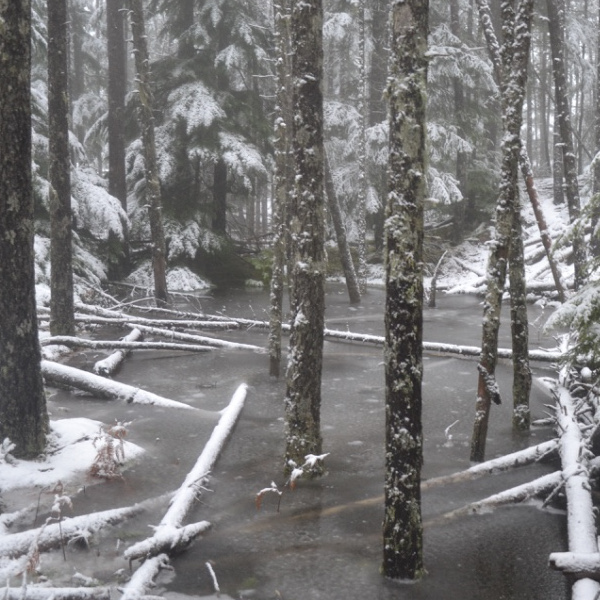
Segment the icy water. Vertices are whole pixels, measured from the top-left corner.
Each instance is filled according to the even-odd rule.
[[[554,465],[542,464],[465,483],[429,489],[423,492],[423,506],[426,577],[417,584],[397,584],[380,576],[383,469],[384,397],[381,347],[325,341],[322,422],[327,475],[317,481],[300,483],[294,492],[284,492],[279,513],[275,495],[265,497],[260,512],[255,507],[255,494],[273,481],[282,484],[284,382],[268,378],[268,356],[231,350],[198,355],[176,353],[138,352],[133,354],[116,379],[213,412],[225,407],[240,382],[251,386],[242,416],[215,469],[211,482],[190,520],[208,520],[214,526],[200,541],[172,561],[175,572],[167,574],[153,593],[182,594],[208,598],[215,591],[205,562],[210,561],[224,596],[261,599],[396,600],[557,600],[569,597],[562,576],[547,569],[548,553],[566,549],[564,513],[543,510],[537,505],[505,507],[486,514],[444,518],[449,511],[554,470]],[[131,421],[128,439],[146,448],[146,455],[126,473],[125,481],[90,486],[73,498],[77,513],[131,504],[179,487],[201,450],[219,416],[102,401],[56,392],[49,406],[56,416],[86,416],[110,423],[115,419]],[[457,358],[426,356],[424,389],[425,479],[467,468],[475,397],[476,362]],[[87,551],[69,551],[70,568],[114,585],[116,570],[128,567],[122,557],[123,548],[149,534],[149,525],[158,523],[167,506],[158,502],[156,509],[107,534]],[[438,308],[425,311],[425,340],[480,345],[481,300],[470,296],[439,296]],[[358,308],[349,306],[342,286],[328,286],[327,327],[382,335],[383,290],[371,290]],[[488,459],[550,438],[552,430],[537,428],[525,437],[511,434],[509,367],[502,363],[497,371],[505,404],[493,408],[487,447]],[[264,291],[235,291],[202,301],[204,311],[265,320],[267,295]],[[230,331],[220,337],[264,346],[267,342],[265,331]],[[550,400],[542,386],[534,384],[532,410],[534,418],[544,416],[544,403]],[[534,325],[531,336],[532,346],[553,344]],[[545,320],[539,309],[531,307],[531,320]],[[501,346],[509,347],[507,333],[503,330]],[[83,358],[93,364],[96,356],[91,352]],[[53,568],[59,569],[59,558],[54,558]],[[536,376],[549,374],[536,369]]]

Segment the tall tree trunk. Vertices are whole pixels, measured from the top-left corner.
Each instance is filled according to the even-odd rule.
[[[139,100],[139,119],[142,132],[145,164],[146,192],[152,241],[152,260],[154,277],[155,297],[157,304],[166,303],[168,299],[166,279],[166,248],[162,217],[162,208],[161,193],[156,153],[153,107],[153,93],[151,88],[149,58],[142,0],[129,0],[131,13],[131,24]]]
[[[69,138],[68,53],[68,35],[67,0],[55,0],[48,3],[48,109],[49,131],[49,196],[51,235],[51,273],[50,328],[52,335],[74,335],[74,310],[73,289],[70,168]]]
[[[277,78],[275,136],[275,168],[273,185],[272,228],[274,234],[272,274],[270,292],[270,327],[269,338],[270,376],[279,377],[281,361],[281,336],[283,313],[284,276],[286,257],[287,206],[293,183],[290,149],[291,144],[290,135],[292,128],[292,116],[290,74],[290,11],[289,0],[280,0],[274,3],[275,34],[277,42]]]
[[[296,171],[291,213],[291,227],[293,242],[292,320],[286,390],[286,435],[285,468],[289,471],[293,463],[302,465],[307,454],[319,454],[321,450],[320,413],[324,315],[324,286],[325,266],[324,243],[324,193],[323,100],[321,87],[323,66],[322,32],[323,16],[321,0],[305,0],[292,3],[291,21],[293,100],[294,108],[292,141]]]
[[[550,153],[549,130],[548,98],[546,80],[547,82],[547,55],[546,44],[542,43],[541,55],[539,101],[540,132],[541,154],[541,163],[542,165],[541,172],[544,176],[549,175],[552,171],[552,163]],[[543,35],[542,40],[545,40],[545,35]]]
[[[528,431],[530,426],[530,394],[532,378],[529,359],[529,324],[527,310],[527,301],[521,209],[521,204],[518,197],[513,216],[512,233],[510,246],[509,269],[511,313],[511,326],[513,357],[513,412],[512,425],[514,431]]]
[[[17,446],[13,454],[25,458],[34,458],[44,451],[48,421],[40,364],[41,360],[38,336],[34,278],[34,230],[31,164],[31,96],[30,81],[31,59],[31,0],[13,0],[0,3],[0,122],[0,241],[0,439],[8,438]]]
[[[86,82],[84,64],[84,53],[83,49],[86,17],[78,0],[69,0],[69,7],[70,35],[71,41],[70,48],[71,52],[70,57],[70,65],[69,90],[71,103],[70,110],[72,110],[73,104],[78,99],[84,94]],[[85,137],[85,128],[81,124],[75,127],[74,133],[82,144]]]
[[[458,182],[458,186],[463,197],[463,201],[457,204],[454,208],[454,231],[453,238],[457,243],[462,240],[464,227],[466,220],[472,221],[474,215],[470,214],[466,214],[465,209],[467,202],[467,177],[468,153],[462,150],[458,150],[456,158],[456,178]],[[458,77],[453,77],[452,80],[454,107],[454,112],[457,128],[457,135],[464,140],[465,134],[465,121],[464,117],[465,109],[465,97],[462,79]],[[450,25],[451,33],[461,40],[461,33],[459,7],[458,0],[451,0],[449,4],[450,12]]]
[[[330,215],[334,226],[339,253],[349,295],[350,303],[355,304],[360,303],[361,297],[357,276],[347,239],[345,226],[343,222],[343,218],[338,199],[336,194],[327,153],[325,151],[324,156],[324,181],[329,210]]]
[[[600,232],[596,232],[600,219],[600,116],[600,36],[598,36],[596,54],[596,88],[595,93],[594,122],[594,132],[595,150],[596,156],[593,162],[593,192],[594,196],[591,205],[591,220],[592,232],[590,246],[592,255],[596,258],[600,256]],[[600,0],[598,2],[598,27],[600,31]]]
[[[422,414],[423,264],[423,210],[426,191],[425,121],[427,66],[428,0],[408,0],[393,3],[391,18],[392,33],[390,75],[388,82],[390,144],[389,165],[389,191],[385,216],[385,250],[386,290],[385,319],[386,330],[384,353],[386,392],[386,434],[383,541],[383,575],[395,579],[418,579],[424,574],[420,485],[423,448]]]
[[[106,0],[108,64],[108,121],[107,125],[108,133],[108,191],[121,202],[123,209],[127,212],[127,194],[125,160],[125,123],[124,116],[127,79],[126,68],[126,51],[124,35],[124,0]]]
[[[366,145],[367,109],[368,89],[366,43],[366,33],[365,0],[360,0],[358,4],[359,42],[358,54],[359,66],[359,99],[358,104],[359,120],[359,146],[358,153],[359,185],[357,195],[357,220],[358,242],[357,246],[358,262],[357,275],[360,294],[365,294],[367,286],[367,238],[366,208],[368,184]]]
[[[555,88],[555,103],[557,114],[564,170],[565,186],[565,192],[571,225],[576,223],[581,213],[579,190],[577,178],[577,164],[574,150],[572,133],[569,101],[565,68],[564,45],[561,33],[564,31],[564,0],[547,0],[548,16],[548,23],[553,64],[553,69]],[[586,254],[583,233],[577,225],[572,238],[574,270],[574,289],[578,289],[586,282]]]
[[[527,75],[533,0],[518,0],[516,8],[509,2],[502,3],[503,31],[503,43],[501,51],[502,63],[499,76],[503,99],[503,121],[505,133],[502,144],[502,165],[500,191],[496,211],[496,225],[495,238],[488,261],[486,298],[484,304],[481,359],[478,366],[479,374],[477,391],[476,412],[471,445],[471,461],[484,461],[489,415],[492,401],[499,403],[500,397],[495,378],[498,348],[498,336],[502,299],[506,278],[515,210],[518,205],[518,182],[521,145],[520,131],[522,124],[522,113]],[[478,0],[481,15],[484,7],[489,11],[487,0]]]

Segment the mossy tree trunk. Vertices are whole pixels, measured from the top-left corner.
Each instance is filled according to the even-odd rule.
[[[33,199],[31,166],[31,99],[30,80],[31,58],[31,0],[13,0],[0,3],[0,133],[0,244],[0,439],[9,438],[16,446],[15,455],[26,458],[34,458],[44,451],[48,419],[40,364],[41,360],[36,313],[34,277],[34,240]]]
[[[398,0],[393,3],[391,18],[392,40],[387,94],[389,99],[389,187],[384,226],[386,284],[384,361],[385,365],[386,429],[383,541],[383,575],[395,579],[417,579],[424,575],[420,486],[423,446],[422,419],[423,261],[423,210],[426,191],[426,160],[425,155],[428,10],[428,0]]]
[[[131,25],[139,101],[139,119],[142,136],[144,152],[146,184],[146,195],[148,207],[152,242],[152,261],[154,277],[155,297],[158,304],[165,304],[168,300],[166,277],[166,246],[163,225],[161,191],[157,165],[153,105],[153,94],[151,86],[148,49],[142,0],[129,0],[130,5]]]
[[[320,454],[322,443],[320,425],[321,384],[324,322],[324,288],[325,266],[324,241],[324,188],[323,99],[321,86],[323,65],[322,33],[323,13],[321,0],[306,0],[292,3],[291,21],[293,100],[293,136],[292,145],[296,170],[290,214],[293,253],[292,294],[291,304],[292,316],[285,405],[286,413],[286,471],[292,463],[303,464],[306,454]]]
[[[496,220],[495,237],[490,249],[487,271],[487,290],[484,304],[481,358],[478,367],[479,373],[477,390],[476,411],[471,444],[471,460],[479,462],[484,460],[491,402],[500,403],[500,396],[495,377],[498,354],[498,335],[503,294],[506,279],[515,212],[518,207],[518,184],[521,143],[520,132],[523,118],[522,111],[526,87],[533,5],[532,0],[518,0],[502,3],[503,43],[501,51],[502,65],[501,85],[503,100],[503,115],[504,135],[502,143],[502,159],[500,192],[496,208]],[[478,0],[479,7],[487,4],[486,0]]]
[[[74,310],[72,256],[72,228],[70,168],[69,135],[68,54],[68,31],[67,0],[55,0],[48,3],[48,110],[49,132],[49,196],[51,239],[51,271],[50,328],[52,335],[74,335]]]

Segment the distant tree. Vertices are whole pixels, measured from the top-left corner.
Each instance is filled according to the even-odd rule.
[[[166,276],[166,246],[164,233],[160,183],[157,163],[154,120],[153,109],[154,103],[151,85],[149,59],[142,0],[129,0],[131,13],[131,24],[138,90],[138,113],[142,134],[145,166],[146,194],[151,233],[153,271],[154,275],[155,296],[157,303],[164,303],[168,301]]]
[[[0,3],[0,134],[0,253],[0,438],[9,438],[16,446],[15,455],[27,458],[34,458],[44,451],[48,421],[40,363],[41,359],[37,324],[34,281],[33,218],[33,201],[31,165],[32,152],[30,71],[31,67],[31,0],[14,0]]]
[[[522,145],[521,140],[522,112],[526,86],[533,4],[533,0],[514,0],[502,3],[503,42],[501,50],[502,62],[501,88],[503,93],[503,118],[504,132],[502,150],[501,184],[496,210],[495,240],[490,250],[487,271],[487,287],[484,307],[481,356],[478,368],[479,374],[477,391],[476,410],[471,447],[471,461],[482,461],[484,457],[491,402],[500,403],[500,395],[495,378],[502,297],[506,280],[515,216],[519,208],[518,193],[519,163]],[[480,6],[487,5],[487,0],[477,0]]]
[[[284,277],[288,228],[286,227],[288,201],[293,185],[293,167],[291,161],[292,100],[290,80],[291,75],[290,28],[290,0],[278,0],[273,3],[275,40],[277,45],[276,95],[275,120],[275,168],[273,182],[272,221],[272,231],[274,235],[272,275],[270,285],[270,329],[269,336],[270,376],[279,377],[281,364],[281,337],[283,314]]]
[[[564,0],[547,0],[548,20],[552,58],[554,81],[556,116],[559,130],[565,181],[564,192],[566,197],[570,221],[574,228],[572,239],[575,289],[579,289],[586,282],[586,250],[582,231],[578,222],[581,211],[579,188],[577,177],[577,162],[573,142],[573,129],[571,123],[570,100],[568,96],[563,36],[565,17],[565,11]]]
[[[73,294],[71,190],[70,173],[71,167],[69,139],[68,48],[68,31],[67,0],[55,0],[48,3],[48,109],[49,131],[49,178],[51,241],[51,269],[50,330],[53,335],[74,335],[74,303]]]
[[[127,88],[126,55],[124,24],[125,6],[124,0],[106,0],[106,23],[108,55],[108,84],[107,88],[108,104],[107,130],[108,136],[108,190],[110,194],[119,199],[125,211],[127,211],[127,191],[125,161],[125,99]]]
[[[383,575],[395,579],[418,579],[424,574],[420,485],[423,454],[422,408],[423,274],[423,215],[426,190],[426,119],[427,45],[429,6],[428,0],[398,0],[393,3],[391,15],[392,36],[389,79],[387,93],[389,100],[389,191],[385,215],[385,259],[386,283],[384,361],[385,365],[386,431],[383,540]]]
[[[290,216],[293,258],[292,273],[291,326],[285,406],[286,410],[286,448],[285,453],[286,469],[290,470],[291,462],[302,465],[306,454],[321,454],[320,410],[324,320],[324,288],[325,266],[324,241],[324,193],[323,100],[321,87],[323,64],[322,33],[323,17],[321,0],[307,0],[293,3],[291,17],[293,101],[293,136],[292,145],[296,167],[294,191],[290,207]]]

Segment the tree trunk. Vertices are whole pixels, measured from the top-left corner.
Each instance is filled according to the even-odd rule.
[[[345,277],[351,305],[360,303],[361,297],[357,276],[349,246],[347,240],[345,227],[331,172],[330,165],[326,151],[324,154],[324,179],[329,211],[335,230],[341,262]]]
[[[127,78],[126,67],[126,51],[124,35],[124,0],[106,0],[108,64],[108,120],[107,124],[108,136],[108,192],[121,202],[124,211],[127,212],[127,194],[125,160],[125,124],[124,115]]]
[[[517,204],[513,215],[512,236],[510,247],[509,270],[511,313],[511,326],[513,357],[513,412],[512,425],[514,431],[528,431],[530,427],[530,411],[529,404],[532,376],[529,361],[529,325],[527,311],[525,269],[524,257],[522,223],[520,200],[517,197]]]
[[[34,458],[44,451],[48,421],[40,364],[34,281],[34,242],[33,199],[31,167],[31,102],[30,79],[31,55],[30,51],[31,11],[30,0],[13,0],[0,3],[0,73],[0,197],[0,319],[0,439],[9,438],[17,446],[14,455],[25,458]]]
[[[223,159],[220,158],[215,162],[213,174],[213,199],[214,207],[213,228],[214,232],[225,237],[227,226],[227,166]]]
[[[600,233],[596,231],[600,218],[600,156],[597,155],[600,153],[600,37],[598,35],[596,57],[596,82],[594,116],[594,137],[596,157],[593,162],[593,192],[594,196],[590,204],[591,208],[591,221],[592,233],[590,243],[590,248],[592,256],[596,258],[600,256]],[[598,2],[598,26],[600,30],[600,0]]]
[[[385,217],[385,256],[386,286],[385,321],[386,328],[384,354],[386,393],[386,454],[384,497],[385,507],[383,529],[383,575],[395,579],[418,579],[424,574],[420,485],[423,448],[422,415],[423,261],[423,215],[426,190],[425,115],[427,67],[428,0],[394,2],[391,15],[392,41],[388,84],[390,145],[389,162],[389,191]]]
[[[48,3],[48,110],[49,132],[49,196],[51,235],[51,271],[50,328],[52,335],[72,335],[74,331],[74,313],[72,261],[71,200],[69,139],[68,52],[68,35],[67,0],[56,0]]]
[[[562,35],[564,28],[564,0],[547,0],[548,16],[548,24],[550,36],[550,43],[553,61],[553,69],[555,88],[555,101],[563,160],[565,184],[565,192],[571,225],[574,225],[579,218],[581,213],[579,190],[577,178],[577,164],[573,144],[570,110],[564,60],[564,46]],[[576,229],[572,237],[574,269],[574,286],[577,291],[586,281],[586,258],[585,243],[579,225],[575,225]]]
[[[502,164],[500,190],[496,211],[496,224],[495,239],[490,251],[487,272],[487,290],[484,304],[481,359],[478,367],[479,371],[475,419],[471,444],[471,460],[478,463],[484,460],[489,415],[492,401],[499,404],[500,396],[495,377],[502,297],[506,278],[513,224],[513,216],[518,204],[518,182],[521,145],[520,133],[522,122],[522,113],[527,75],[532,14],[532,0],[519,0],[516,9],[509,3],[502,3],[504,40],[501,52],[502,62],[500,78],[503,101],[503,120],[505,133],[502,144]],[[478,0],[479,8],[487,8],[487,0]]]
[[[324,288],[325,266],[324,243],[324,193],[323,100],[321,87],[323,64],[322,31],[323,17],[321,0],[307,0],[293,3],[291,20],[293,99],[294,111],[292,144],[296,168],[295,185],[290,216],[293,252],[292,314],[286,397],[286,435],[285,468],[290,471],[292,464],[302,465],[307,454],[321,455],[320,411],[324,316]]]
[[[286,223],[287,205],[292,185],[290,170],[291,99],[289,78],[290,74],[290,61],[289,0],[281,0],[274,3],[275,34],[277,43],[277,79],[275,133],[275,166],[273,186],[272,229],[274,235],[272,276],[270,286],[270,325],[269,336],[270,376],[280,377],[282,347],[281,342],[283,314],[284,278],[286,255]]]
[[[152,241],[152,260],[154,276],[155,296],[157,304],[165,304],[168,300],[166,277],[166,248],[162,217],[161,193],[156,153],[153,107],[153,93],[151,89],[149,59],[142,0],[129,0],[131,13],[131,24],[137,79],[139,103],[139,119],[142,132],[145,164],[146,190]]]
[[[367,119],[368,81],[366,63],[366,37],[365,0],[360,0],[358,4],[359,42],[358,54],[359,68],[359,99],[357,108],[359,113],[359,144],[358,153],[359,185],[357,193],[357,221],[358,241],[357,245],[358,263],[357,273],[359,293],[364,295],[367,285],[367,238],[366,208],[368,184],[366,137]]]

